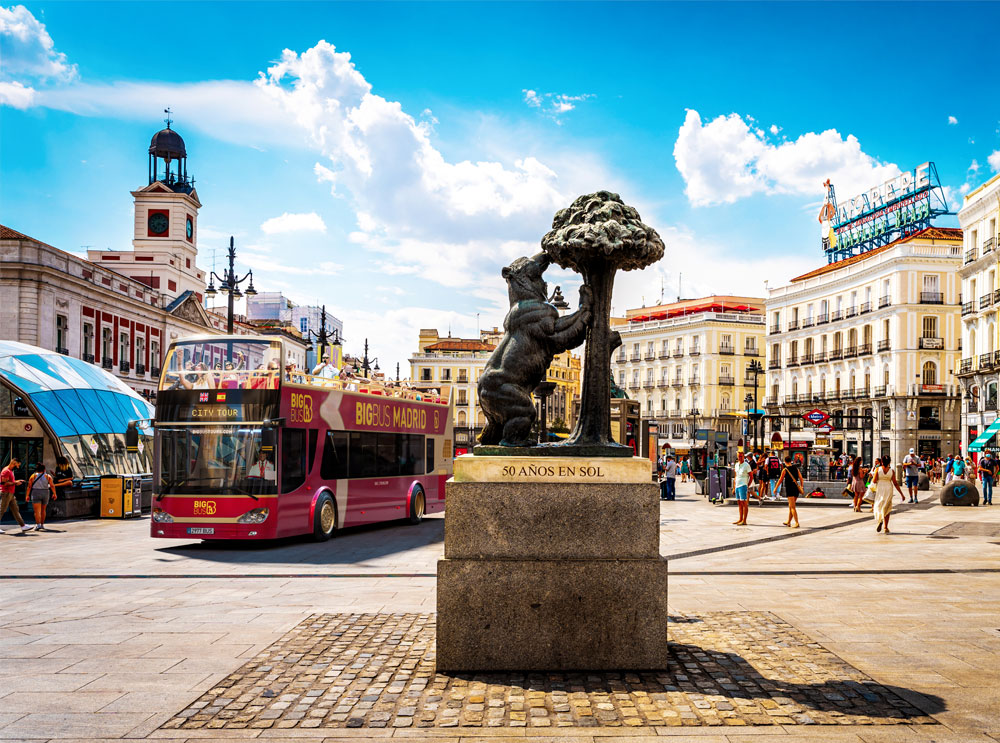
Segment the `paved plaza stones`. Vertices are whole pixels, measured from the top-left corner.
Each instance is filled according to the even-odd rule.
[[[661,672],[595,673],[487,673],[444,675],[435,672],[433,614],[314,614],[164,724],[164,729],[457,728],[857,725],[928,724],[936,720],[900,697],[889,687],[879,684],[772,613],[743,611],[694,614],[670,620],[670,666]]]

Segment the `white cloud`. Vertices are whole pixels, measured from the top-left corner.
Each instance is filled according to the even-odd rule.
[[[0,44],[3,48],[3,75],[9,79],[18,78],[39,81],[69,81],[77,76],[76,66],[68,63],[65,54],[56,51],[52,39],[45,28],[24,5],[18,5],[8,8],[0,6]]]
[[[977,174],[981,167],[977,159],[973,159],[970,164],[967,171],[971,174]]]
[[[952,115],[948,115],[948,124],[951,125],[957,125],[958,121],[956,117]]]
[[[774,124],[772,124],[769,130],[772,135],[777,135],[781,130],[781,128]]]
[[[525,103],[531,107],[538,109],[557,123],[561,123],[559,117],[575,109],[577,104],[595,96],[591,94],[572,95],[553,93],[545,93],[539,94],[536,90],[522,89]]]
[[[959,193],[963,195],[968,193],[971,189],[970,183],[963,183],[959,189]]]
[[[36,91],[33,88],[24,86],[22,83],[16,81],[12,82],[6,82],[0,81],[0,105],[8,105],[18,109],[26,109],[32,106],[34,101]]]
[[[823,183],[828,177],[843,195],[852,195],[899,174],[896,164],[880,162],[862,151],[858,141],[852,134],[844,138],[835,130],[803,134],[793,141],[771,142],[760,128],[751,128],[752,121],[735,114],[720,116],[704,125],[698,112],[689,109],[674,146],[674,155],[677,166],[686,184],[685,193],[694,206],[730,203],[757,193],[778,193],[820,195],[824,194]]]
[[[996,172],[1000,172],[1000,150],[996,150],[990,154],[987,159],[992,171]]]
[[[279,216],[271,218],[262,223],[260,227],[261,231],[268,235],[307,231],[320,232],[325,233],[327,228],[321,217],[315,212],[296,214],[286,212]]]

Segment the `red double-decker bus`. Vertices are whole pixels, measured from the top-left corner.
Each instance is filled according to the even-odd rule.
[[[304,534],[327,540],[338,528],[398,519],[419,523],[425,514],[444,510],[446,481],[453,469],[451,400],[423,391],[355,378],[313,376],[284,366],[285,350],[280,340],[227,336],[185,338],[172,344],[165,358],[157,395],[154,431],[154,485],[151,536],[160,538],[269,539]]]

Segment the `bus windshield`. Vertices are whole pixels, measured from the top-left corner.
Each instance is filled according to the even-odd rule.
[[[272,440],[262,436],[262,428],[258,426],[200,426],[177,428],[158,428],[159,464],[159,495],[223,494],[248,495],[275,494],[277,490],[275,451]]]
[[[159,390],[192,389],[277,389],[280,380],[282,349],[281,342],[276,340],[224,339],[178,341],[171,348],[165,360]]]

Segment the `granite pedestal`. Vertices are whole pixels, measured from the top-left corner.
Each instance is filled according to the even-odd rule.
[[[447,484],[444,557],[438,564],[437,603],[437,667],[442,671],[589,670],[643,670],[667,667],[667,562],[659,555],[659,497],[648,460],[637,458],[482,457],[469,455],[456,459],[454,476]]]

